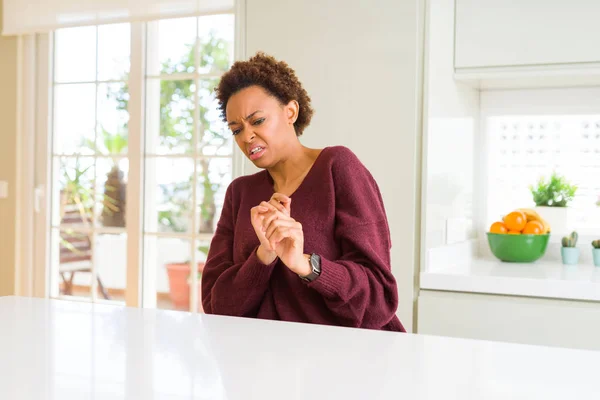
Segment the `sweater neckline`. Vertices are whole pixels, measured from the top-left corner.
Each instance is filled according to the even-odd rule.
[[[329,149],[329,147],[324,147],[321,151],[315,160],[304,178],[300,184],[293,193],[291,193],[288,197],[292,197],[295,195],[297,195],[309,180],[313,174],[313,172],[322,157],[323,153]],[[271,195],[275,193],[274,186],[274,181],[270,174],[267,170],[264,170]]]

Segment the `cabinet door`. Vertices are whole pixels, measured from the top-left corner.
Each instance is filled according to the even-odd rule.
[[[600,304],[595,302],[573,301],[467,293],[421,290],[418,302],[418,333],[423,334],[519,343],[526,344],[600,350]]]
[[[597,20],[600,13],[600,1],[590,0],[549,1],[545,0],[456,0],[455,53],[455,68],[464,68],[515,66],[535,66],[551,64],[575,64],[600,62],[600,25]]]

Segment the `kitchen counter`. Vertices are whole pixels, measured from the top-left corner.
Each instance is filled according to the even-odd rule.
[[[209,315],[194,315],[182,312],[129,308],[116,306],[14,297],[0,298],[0,389],[1,398],[27,400],[50,399],[255,399],[461,399],[531,399],[600,398],[600,386],[597,379],[599,352],[397,333]]]
[[[445,267],[432,268],[420,274],[420,289],[509,295],[559,299],[594,301],[600,301],[600,268],[589,264],[582,264],[575,266],[567,266],[559,262],[507,263],[495,260],[481,259],[475,259],[452,263]]]

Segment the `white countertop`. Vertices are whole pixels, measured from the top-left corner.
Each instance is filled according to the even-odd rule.
[[[362,399],[461,399],[600,399],[598,375],[600,352],[490,342],[237,318],[190,314],[181,312],[137,309],[105,305],[10,297],[2,297],[0,301],[0,398],[9,400],[69,399],[230,399]]]
[[[507,263],[495,260],[475,259],[470,261],[454,263],[442,268],[438,267],[421,273],[420,278],[420,289],[512,295],[548,298],[594,301],[600,301],[600,268],[587,264],[582,264],[574,266],[566,266],[559,262]]]

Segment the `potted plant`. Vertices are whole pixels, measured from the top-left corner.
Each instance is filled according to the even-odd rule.
[[[593,261],[595,266],[600,267],[600,239],[592,241],[593,250],[592,248]]]
[[[113,156],[122,154],[126,151],[128,143],[127,132],[124,130],[120,132],[111,133],[102,128],[102,140],[106,155],[112,155],[113,166],[107,174],[106,180],[104,186],[104,194],[102,216],[102,224],[106,227],[125,227],[126,190],[126,186],[124,174],[119,165],[119,160]]]
[[[183,262],[174,262],[166,265],[167,273],[169,281],[169,288],[171,300],[176,309],[188,310],[190,305],[190,286],[192,283],[192,278],[190,266],[191,262],[188,260]],[[197,270],[198,278],[197,282],[198,286],[198,297],[197,310],[202,312],[201,291],[201,277],[205,263],[206,262],[200,261],[197,264]],[[199,246],[198,251],[206,256],[208,253],[208,246]]]
[[[548,181],[541,177],[535,186],[531,184],[530,189],[537,211],[549,224],[552,232],[560,234],[564,234],[571,229],[568,212],[568,205],[573,200],[577,190],[577,186],[570,184],[565,177],[554,172]]]
[[[561,256],[564,265],[577,265],[579,258],[579,250],[576,246],[577,244],[578,236],[577,232],[573,231],[570,235],[562,238]]]
[[[121,126],[116,133],[109,132],[102,125],[96,142],[87,138],[82,139],[81,146],[89,149],[94,152],[98,151],[102,155],[111,157],[112,163],[111,170],[107,173],[104,185],[104,190],[102,202],[102,212],[100,221],[104,227],[125,227],[126,191],[126,187],[125,176],[119,165],[119,160],[118,156],[126,153],[128,142],[128,137],[126,126]]]

